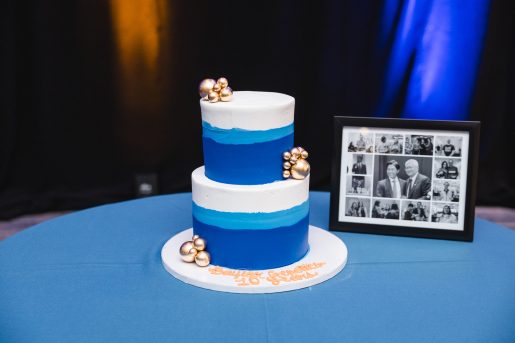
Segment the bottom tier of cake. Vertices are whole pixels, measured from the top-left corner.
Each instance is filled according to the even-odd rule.
[[[301,259],[308,252],[309,192],[309,177],[303,180],[286,180],[260,185],[235,185],[216,182],[205,176],[204,167],[199,167],[192,173],[193,225],[194,233],[199,235],[207,241],[207,249],[211,256],[211,264],[237,269],[256,270],[275,268],[291,264]]]

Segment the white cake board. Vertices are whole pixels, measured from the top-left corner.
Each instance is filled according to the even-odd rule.
[[[187,263],[181,260],[179,249],[182,243],[191,239],[193,232],[192,228],[183,231],[174,236],[166,242],[162,249],[161,254],[164,268],[176,278],[186,283],[203,288],[218,291],[236,293],[272,293],[290,291],[308,287],[324,282],[339,273],[346,265],[348,253],[347,247],[338,237],[327,231],[314,226],[309,226],[309,241],[310,251],[299,261],[287,266],[268,270],[255,270],[249,271],[232,269],[210,265],[206,267],[200,267],[193,263]],[[207,251],[209,251],[209,242],[207,242]]]

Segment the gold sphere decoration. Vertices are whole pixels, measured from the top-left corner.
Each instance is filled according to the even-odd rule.
[[[186,262],[190,263],[195,261],[196,256],[198,255],[198,251],[194,248],[193,248],[187,253],[189,254],[183,255],[181,256],[183,261]]]
[[[283,173],[283,178],[287,179],[288,178],[289,178],[291,174],[289,170],[284,170]]]
[[[199,94],[201,98],[203,98],[207,96],[212,90],[216,82],[214,79],[204,79],[199,85]]]
[[[222,77],[217,80],[217,84],[219,84],[222,89],[226,88],[228,85],[228,80],[224,77]]]
[[[196,250],[201,251],[205,250],[206,246],[206,241],[202,238],[198,237],[200,238],[196,238],[193,242],[193,245]]]
[[[192,237],[192,241],[193,241],[198,238],[200,238],[200,236],[198,235],[193,235]]]
[[[300,152],[299,148],[292,148],[290,152],[292,153],[290,154],[294,157],[298,157],[297,158],[300,156]]]
[[[305,160],[303,159],[299,159],[296,164],[292,166],[291,171],[291,176],[295,179],[300,180],[304,179],[308,176],[310,171],[310,167],[309,163]]]
[[[210,91],[212,92],[209,92],[208,97],[209,102],[214,103],[218,102],[220,99],[218,92],[214,91]]]
[[[195,262],[198,266],[203,267],[208,266],[210,263],[210,254],[206,251],[199,251],[194,258]]]
[[[233,91],[229,86],[228,80],[224,77],[220,77],[216,82],[214,79],[204,79],[199,85],[199,94],[202,99],[210,102],[215,103],[219,101],[227,102],[232,100],[233,96]]]
[[[309,155],[307,151],[305,150],[304,149],[301,153],[301,158],[303,159],[307,159]]]
[[[297,163],[298,159],[299,158],[293,155],[292,156],[289,161],[290,164],[293,165]]]
[[[287,161],[283,163],[283,169],[290,169],[291,167],[291,163]]]
[[[193,242],[194,241],[187,241],[182,244],[180,248],[180,252],[181,256],[183,256],[189,254],[190,251],[193,247],[194,249]]]
[[[224,89],[223,87],[219,94],[220,98],[221,101],[226,102],[231,101],[233,96],[233,92],[231,88],[229,87],[225,87]]]
[[[285,160],[289,160],[291,157],[291,153],[287,151],[283,153],[283,159]]]

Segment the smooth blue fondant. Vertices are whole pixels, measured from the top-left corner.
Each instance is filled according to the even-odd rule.
[[[219,143],[228,144],[249,144],[266,142],[279,139],[286,136],[294,133],[294,127],[293,123],[283,127],[266,130],[247,130],[238,128],[226,129],[217,128],[204,121],[202,122],[203,132],[203,137],[209,138]]]
[[[291,225],[278,227],[274,229],[262,230],[250,230],[246,228],[239,230],[233,229],[229,230],[201,222],[193,215],[193,223],[194,233],[199,235],[207,241],[207,250],[211,256],[211,264],[236,269],[256,270],[276,268],[291,264],[301,259],[309,251],[308,236],[308,228],[309,214],[297,222]]]
[[[231,184],[250,185],[269,183],[283,179],[282,174],[282,152],[290,150],[293,145],[293,133],[286,136],[276,140],[261,143],[247,144],[225,144],[219,143],[210,138],[203,137],[203,145],[205,169],[205,175],[212,180],[219,182]]]
[[[245,213],[241,212],[223,212],[205,208],[193,203],[192,207],[193,215],[196,219],[206,224],[222,227],[225,229],[246,230],[262,230],[271,229],[283,226],[289,226],[299,221],[299,219],[305,217],[309,212],[309,201],[306,201],[301,204],[293,207],[289,209],[266,213],[264,212]]]

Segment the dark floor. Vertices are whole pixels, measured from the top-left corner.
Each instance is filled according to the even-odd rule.
[[[48,212],[48,213],[28,215],[21,216],[7,221],[0,221],[0,240],[4,239],[24,229],[37,224],[68,213],[70,212]],[[481,218],[489,220],[505,226],[515,230],[515,209],[499,207],[476,207],[476,215]]]

